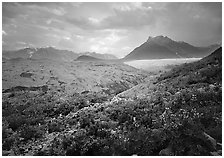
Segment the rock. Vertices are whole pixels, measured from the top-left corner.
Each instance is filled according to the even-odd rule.
[[[38,149],[42,149],[44,147],[42,145],[38,145],[37,147]]]
[[[2,152],[2,156],[15,156],[15,154],[13,150],[8,151],[4,150]]]
[[[221,156],[216,152],[211,152],[209,153],[213,156]]]
[[[211,84],[209,86],[210,89],[215,89],[217,87],[215,85]]]
[[[116,131],[112,130],[111,129],[111,133],[112,135],[116,134]]]
[[[222,150],[218,150],[217,153],[220,155],[222,155]]]
[[[24,155],[26,156],[33,156],[34,155],[32,151],[29,151],[29,152]]]
[[[175,93],[175,95],[180,96],[181,94],[181,92],[179,91]]]
[[[203,135],[207,141],[208,141],[211,146],[210,146],[213,151],[216,150],[216,146],[217,144],[216,140],[209,135],[207,133],[203,132]]]
[[[173,154],[171,147],[166,147],[168,148],[163,149],[159,152],[159,156],[174,156],[174,152]]]
[[[199,88],[198,91],[202,93],[203,92],[204,92],[206,91],[202,88]]]
[[[162,130],[163,129],[152,129],[152,136],[156,136],[157,137],[161,134]]]
[[[199,152],[204,153],[207,151],[200,145],[197,145],[197,148]]]
[[[11,152],[7,155],[10,156],[16,156],[14,151],[12,150],[9,151]]]

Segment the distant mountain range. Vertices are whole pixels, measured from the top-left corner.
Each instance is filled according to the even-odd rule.
[[[108,60],[115,59],[119,59],[117,57],[111,54],[101,54],[94,52],[83,52],[78,54],[81,56],[81,55],[85,55],[100,59],[104,59]]]
[[[126,56],[122,59],[127,60],[133,60],[152,59],[160,59],[179,58],[193,58],[204,57],[206,56],[219,47],[221,46],[219,45],[213,45],[206,47],[196,47],[185,42],[174,41],[166,36],[158,36],[154,37],[149,37],[147,41],[138,47],[136,48]]]
[[[86,52],[76,53],[72,51],[64,50],[60,50],[52,47],[34,48],[26,48],[18,50],[12,51],[3,51],[2,56],[4,60],[11,59],[19,58],[26,59],[47,59],[54,60],[59,61],[57,60],[68,62],[73,61],[77,59],[79,60],[83,60],[87,61],[88,60],[92,61],[94,58],[98,60],[100,59],[105,60],[115,60],[119,61],[130,60],[159,59],[182,58],[200,58],[204,57],[208,55],[216,49],[220,47],[220,45],[211,45],[207,47],[197,47],[184,42],[175,41],[171,39],[166,36],[157,36],[155,37],[149,37],[148,40],[138,47],[136,48],[121,60],[117,60],[118,58],[111,54],[101,54],[94,52]]]
[[[27,59],[49,59],[54,60],[67,61],[71,61],[77,58],[79,56],[71,51],[63,50],[59,50],[52,47],[47,47],[45,48],[26,48],[18,50],[12,51],[3,51],[3,58],[10,59],[18,58]]]
[[[99,61],[103,59],[96,58],[88,55],[87,55],[83,55],[79,56],[76,60],[77,61]]]
[[[57,60],[64,61],[72,61],[76,60],[79,56],[87,55],[91,57],[107,60],[113,59],[117,59],[116,57],[111,54],[101,54],[93,52],[74,53],[73,51],[63,50],[56,49],[52,47],[45,47],[43,48],[26,48],[18,50],[12,51],[3,51],[2,57],[4,58],[2,59],[13,59],[17,58],[28,59],[47,59],[54,60],[59,61]]]

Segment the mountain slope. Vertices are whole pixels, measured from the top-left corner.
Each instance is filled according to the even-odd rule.
[[[133,59],[137,60],[144,59],[157,59],[172,58],[176,58],[177,56],[170,50],[163,46],[153,42],[149,42],[151,43],[145,43],[135,49],[129,54],[124,58],[127,59]],[[149,53],[149,51],[150,49],[150,52],[154,52],[153,53]]]
[[[189,87],[195,86],[199,87],[208,86],[209,84],[213,84],[220,85],[222,81],[222,47],[220,47],[212,53],[206,57],[198,61],[191,63],[184,64],[177,66],[171,70],[163,74],[158,77],[153,79],[153,77],[149,82],[143,83],[142,83],[130,89],[119,94],[119,96],[125,97],[132,97],[136,96],[140,97],[144,97],[151,94],[153,92],[154,88],[164,86],[165,84],[170,86],[174,88],[177,87],[183,89]]]
[[[59,50],[52,47],[47,47],[45,48],[27,48],[14,51],[4,51],[3,53],[3,57],[10,59],[15,58],[32,59],[46,59],[60,61],[72,61],[78,57],[78,54],[75,53],[71,51],[63,50]]]
[[[159,59],[178,58],[194,58],[203,57],[207,55],[212,51],[214,51],[217,47],[218,49],[218,45],[212,45],[208,47],[196,47],[189,44],[185,42],[180,42],[174,41],[171,39],[167,37],[162,36],[158,36],[153,38],[149,37],[147,41],[138,47],[134,49],[131,53],[124,57],[124,60],[131,60],[150,59]]]
[[[3,58],[8,59],[16,58],[31,59],[47,59],[59,61],[64,61],[68,62],[72,61],[76,59],[80,56],[85,55],[90,56],[96,58],[108,60],[113,59],[117,59],[114,55],[110,54],[101,54],[93,52],[77,53],[75,53],[71,51],[65,50],[61,50],[51,47],[45,47],[43,48],[28,48],[12,51],[3,51]]]
[[[101,59],[90,56],[86,55],[82,55],[80,56],[75,60],[78,61],[99,61],[103,59]]]
[[[163,128],[173,131],[174,136],[163,152],[168,152],[172,153],[172,151],[176,150],[175,155],[220,155],[222,146],[220,142],[222,142],[222,48],[220,47],[209,55],[196,62],[181,65],[174,68],[172,70],[144,83],[138,85],[117,95],[117,97],[126,98],[140,98],[150,100],[155,110],[156,109],[164,107],[159,118],[165,122]],[[201,146],[200,150],[197,146]],[[146,104],[150,106],[150,103]]]
[[[101,54],[94,52],[83,52],[78,54],[81,56],[82,55],[92,56],[91,57],[102,59],[109,60],[113,59],[117,59],[117,57],[111,54]]]
[[[175,68],[171,71],[164,74],[158,79],[159,81],[166,80],[172,82],[173,85],[184,87],[185,86],[189,86],[200,83],[203,84],[220,84],[222,80],[222,49],[220,46],[220,48],[216,50],[208,56],[196,62],[181,65],[181,66]]]

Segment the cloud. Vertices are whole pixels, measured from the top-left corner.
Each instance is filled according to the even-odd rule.
[[[156,19],[155,17],[151,6],[145,6],[141,4],[143,3],[139,3],[135,2],[137,3],[112,3],[109,10],[111,10],[111,14],[110,14],[106,17],[97,17],[89,16],[91,17],[86,17],[83,15],[79,15],[66,17],[66,21],[73,25],[82,29],[91,30],[98,30],[114,28],[122,28],[127,27],[134,28],[141,27],[147,25],[152,25],[155,23]]]
[[[64,36],[63,39],[67,40],[71,40],[71,38],[66,36]]]
[[[27,45],[27,43],[25,42],[19,41],[15,43],[22,45]]]
[[[90,17],[88,19],[91,23],[96,24],[100,23],[100,20],[96,18]]]
[[[67,16],[66,21],[72,24],[76,27],[78,27],[84,29],[88,29],[95,28],[94,24],[91,22],[92,21],[83,17],[68,17]]]
[[[71,39],[70,41],[70,37],[69,39],[65,38],[63,38],[57,43],[58,47],[59,45],[61,49],[71,49],[74,47],[74,43]]]
[[[152,7],[144,5],[143,4],[145,3],[141,2],[133,2],[131,3],[116,3],[112,5],[112,8],[116,10],[125,11],[129,11],[133,10],[131,11],[138,10],[148,10],[152,9]]]
[[[60,16],[64,16],[62,15],[66,14],[66,11],[62,8],[58,8],[60,9],[53,9],[52,12],[57,15]]]
[[[80,35],[72,35],[75,36],[77,38],[82,40],[83,38],[84,40],[84,37]]]
[[[102,22],[104,26],[102,27],[107,28],[140,28],[143,26],[147,25],[151,25],[155,24],[156,20],[156,19],[152,11],[150,10],[134,9],[136,10],[115,10],[115,15],[111,16],[107,18]]]
[[[194,45],[207,45],[221,42],[222,22],[222,7],[221,2],[211,3],[181,3],[171,2],[173,3],[139,2],[134,3],[126,2],[94,3],[90,2],[80,3],[65,3],[49,2],[39,3],[31,2],[11,3],[3,2],[2,7],[2,32],[4,43],[3,49],[15,49],[22,46],[22,42],[31,44],[37,47],[48,45],[54,45],[58,48],[69,49],[78,52],[94,50],[101,53],[107,53],[109,52],[121,57],[128,53],[136,47],[143,43],[149,36],[166,35],[175,40],[179,40],[188,42]]]
[[[2,35],[7,35],[7,34],[3,29],[2,31]]]

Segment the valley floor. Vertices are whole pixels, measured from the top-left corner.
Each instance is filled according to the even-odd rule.
[[[22,155],[29,156],[95,156],[103,155],[105,156],[114,155],[118,156],[143,155],[189,156],[198,155],[222,155],[222,84],[220,79],[221,67],[219,61],[211,62],[209,67],[207,62],[188,64],[179,67],[173,66],[155,70],[154,66],[158,66],[155,61],[150,61],[149,67],[145,67],[141,70],[122,64],[114,63],[83,62],[77,63],[77,62],[55,65],[55,62],[49,63],[39,63],[40,61],[6,61],[3,64],[3,82],[6,86],[3,91],[2,114],[2,148],[4,156]],[[39,88],[27,89],[37,81],[41,82],[40,86],[47,85],[47,89]],[[137,67],[146,64],[138,61],[137,64],[132,62],[127,64]],[[24,84],[22,88],[17,86],[16,82]],[[65,92],[75,86],[69,93]],[[165,63],[169,65],[171,61],[166,61]],[[174,64],[179,64],[184,61],[179,61]],[[192,59],[193,62],[199,59]],[[164,60],[159,63],[164,64]],[[167,70],[172,67],[171,71]]]
[[[145,70],[151,72],[165,71],[169,70],[176,65],[178,65],[186,63],[194,62],[199,60],[202,58],[179,58],[175,59],[162,59],[146,60],[137,60],[125,62],[125,64],[132,66],[136,68]]]

